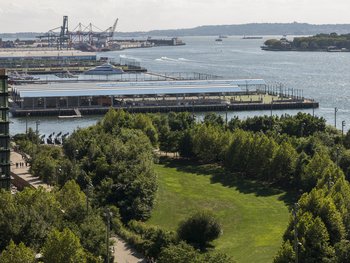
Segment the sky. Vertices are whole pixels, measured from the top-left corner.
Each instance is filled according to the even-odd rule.
[[[241,24],[247,23],[276,22],[303,22],[316,24],[335,23],[350,23],[350,17],[348,13],[350,6],[350,0],[239,0],[118,0],[0,0],[0,32],[46,32],[61,25],[63,15],[69,15],[69,30],[74,29],[79,22],[85,25],[91,23],[102,29],[106,29],[114,23],[115,19],[119,18],[117,30],[122,32],[145,31],[160,29],[167,29],[190,28],[203,25]]]

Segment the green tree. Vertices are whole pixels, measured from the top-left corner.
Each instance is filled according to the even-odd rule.
[[[189,245],[184,242],[181,242],[177,245],[172,245],[163,249],[160,254],[158,259],[157,260],[158,263],[202,263],[200,255],[193,247]]]
[[[205,114],[203,122],[207,125],[222,127],[223,127],[224,123],[223,117],[222,116],[217,114],[217,113],[210,112]]]
[[[286,240],[282,245],[278,253],[275,257],[273,262],[276,263],[294,263],[295,261],[295,253],[293,248],[289,241],[290,240]]]
[[[202,211],[203,212],[198,212],[194,214],[184,221],[180,223],[177,232],[179,238],[197,247],[203,251],[209,243],[220,236],[222,230],[220,225],[216,218],[210,213]]]
[[[43,247],[43,252],[44,262],[51,263],[60,263],[64,262],[69,263],[86,263],[86,256],[83,248],[80,243],[79,239],[73,232],[66,228],[61,232],[57,230],[53,230],[49,235]]]
[[[334,245],[335,250],[336,260],[335,262],[339,263],[350,262],[350,241],[348,240],[343,240]]]
[[[57,199],[60,203],[62,208],[64,211],[64,217],[68,220],[74,222],[81,222],[84,218],[86,214],[86,196],[80,189],[79,185],[75,181],[71,180],[66,182],[64,186],[56,193]]]
[[[27,247],[22,243],[18,244],[20,245],[15,245],[15,243],[11,240],[9,244],[6,248],[0,255],[0,263],[34,263],[35,261],[35,255],[34,251]]]
[[[296,151],[292,146],[291,144],[287,142],[283,142],[278,148],[278,149],[273,159],[272,164],[271,171],[272,177],[273,175],[272,181],[276,181],[283,185],[283,184],[287,185],[294,181],[296,161],[298,156]]]

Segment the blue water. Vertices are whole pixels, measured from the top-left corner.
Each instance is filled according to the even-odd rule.
[[[146,67],[149,71],[160,72],[197,72],[218,75],[227,78],[262,78],[269,82],[276,82],[283,83],[285,87],[303,89],[305,97],[313,98],[320,103],[320,108],[315,110],[315,115],[324,117],[330,124],[334,124],[334,107],[340,108],[337,114],[337,125],[339,129],[342,120],[346,120],[346,128],[350,129],[350,121],[349,117],[350,107],[349,101],[350,97],[350,53],[304,52],[274,52],[262,51],[260,47],[266,39],[254,40],[244,40],[236,36],[225,39],[221,42],[215,42],[215,37],[183,37],[187,45],[175,47],[162,47],[142,49],[134,49],[103,53],[103,57],[107,55],[115,59],[134,58],[141,62],[141,66]],[[35,128],[35,120],[40,120],[39,131],[47,134],[59,131],[70,132],[79,127],[89,126],[99,120],[100,116],[87,116],[81,119],[61,120],[54,118],[28,118],[28,127]],[[25,131],[26,118],[12,118],[11,134]],[[243,118],[259,114],[270,114],[270,111],[254,111],[250,112],[231,112],[229,116],[236,115]],[[286,113],[294,114],[299,111],[273,111],[278,115]],[[305,110],[305,112],[312,112],[312,110]]]

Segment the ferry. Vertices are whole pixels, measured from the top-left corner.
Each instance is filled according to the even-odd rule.
[[[94,68],[88,70],[83,73],[83,74],[88,75],[104,75],[121,74],[125,72],[122,69],[115,67],[109,63],[105,63],[105,64],[98,66]]]

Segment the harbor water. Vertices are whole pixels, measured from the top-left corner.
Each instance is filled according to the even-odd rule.
[[[349,72],[350,64],[350,53],[346,52],[341,53],[323,52],[274,52],[264,51],[259,48],[267,38],[261,39],[245,39],[235,36],[229,37],[220,42],[215,41],[216,37],[210,37],[184,37],[185,46],[169,46],[141,49],[133,49],[103,53],[100,55],[110,57],[116,60],[130,58],[137,59],[142,66],[153,72],[196,72],[222,76],[226,78],[262,78],[271,83],[280,83],[289,88],[302,89],[305,97],[314,99],[320,103],[320,108],[315,110],[315,115],[324,117],[328,123],[334,125],[334,108],[338,107],[337,118],[337,127],[341,129],[341,121],[346,120],[346,129],[350,129],[350,76]],[[45,117],[11,118],[10,131],[12,135],[25,131],[27,125],[35,130],[37,121],[41,122],[38,127],[41,134],[49,134],[53,132],[71,132],[78,127],[85,127],[95,123],[103,116],[85,116],[80,119],[60,119],[52,117]],[[229,112],[228,117],[238,116],[244,118],[249,116],[270,114],[270,111],[252,111],[248,112]],[[285,114],[296,114],[299,110],[286,110],[284,111],[275,111],[272,113],[278,115]],[[302,111],[312,113],[311,109]],[[204,115],[199,114],[199,118]]]

